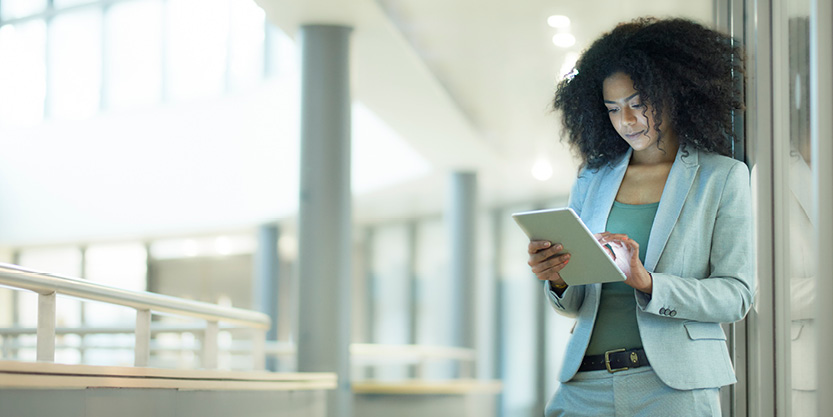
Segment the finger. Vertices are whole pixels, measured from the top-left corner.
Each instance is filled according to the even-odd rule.
[[[639,244],[635,241],[630,239],[627,243],[628,248],[632,253],[632,258],[635,259],[639,260]]]
[[[568,254],[562,254],[564,255],[555,256],[533,266],[532,267],[532,271],[537,274],[544,273],[550,271],[555,272],[559,272],[569,261],[572,255]]]
[[[563,255],[551,258],[532,267],[532,272],[537,275],[544,274],[550,274],[559,272],[566,265],[570,258],[568,254]]]
[[[603,234],[602,238],[599,243],[605,243],[621,241],[622,242],[629,240],[629,238],[626,234],[622,234],[606,233],[607,234]]]
[[[546,249],[552,246],[552,243],[548,241],[530,241],[529,245],[528,246],[528,253],[533,254],[545,249]]]
[[[544,249],[534,253],[530,253],[528,264],[531,266],[538,264],[558,254],[564,250],[561,244],[556,244],[550,248]]]

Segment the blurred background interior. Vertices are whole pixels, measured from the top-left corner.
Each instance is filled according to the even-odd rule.
[[[116,286],[248,309],[264,310],[275,319],[269,369],[294,372],[296,361],[280,349],[297,341],[299,232],[298,227],[301,133],[301,67],[297,28],[310,14],[301,1],[239,0],[0,0],[0,261]],[[561,123],[549,107],[555,84],[570,72],[581,50],[614,24],[640,16],[681,16],[715,27],[727,2],[708,0],[640,1],[473,1],[379,0],[351,2],[362,5],[348,12],[355,25],[351,38],[351,267],[339,279],[349,280],[351,307],[350,342],[357,344],[463,347],[473,352],[466,366],[448,358],[435,360],[416,371],[413,363],[371,361],[353,371],[354,380],[448,379],[462,375],[502,383],[496,413],[505,416],[537,416],[557,384],[555,378],[572,321],[552,313],[526,263],[526,238],[510,218],[512,212],[565,205],[578,164],[561,140]],[[452,191],[461,174],[474,179],[473,283],[468,301],[461,301],[454,276],[448,213],[456,209]],[[130,334],[66,334],[57,338],[56,363],[129,366],[134,359]],[[133,327],[136,318],[130,309],[66,298],[57,303],[58,328]],[[199,355],[188,349],[199,333],[159,334],[151,366],[182,368],[199,366]],[[0,288],[0,328],[36,328],[37,295]],[[258,260],[271,247],[278,266],[272,304],[261,302]],[[1,359],[35,361],[34,335],[5,336]],[[220,369],[244,368],[233,353],[238,335],[222,331]],[[799,1],[787,14],[806,15],[809,1]],[[189,325],[176,319],[154,315],[154,323]],[[460,323],[461,309],[471,309],[471,321]],[[459,334],[468,330],[473,339],[460,343]],[[317,2],[338,11],[338,2]]]

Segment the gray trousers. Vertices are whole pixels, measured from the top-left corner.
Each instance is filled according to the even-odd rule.
[[[606,370],[583,372],[579,372],[570,382],[562,383],[547,405],[545,411],[545,417],[598,417],[602,416],[619,417],[669,417],[721,417],[718,388],[687,390],[676,390],[665,385],[656,375],[650,366],[613,373]]]

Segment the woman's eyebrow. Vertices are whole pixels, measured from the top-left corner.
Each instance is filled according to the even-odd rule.
[[[618,100],[620,101],[624,101],[625,102],[629,101],[636,96],[640,94],[637,92],[635,92],[635,93],[629,96],[622,100]],[[604,101],[605,103],[616,104],[617,101],[605,100]]]

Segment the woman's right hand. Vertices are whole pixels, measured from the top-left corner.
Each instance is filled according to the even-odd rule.
[[[562,245],[558,243],[554,244],[548,241],[531,241],[528,246],[529,259],[528,263],[532,270],[539,280],[549,280],[553,286],[565,286],[566,284],[558,272],[565,267],[569,261],[571,255],[569,253],[558,255],[563,249]]]

